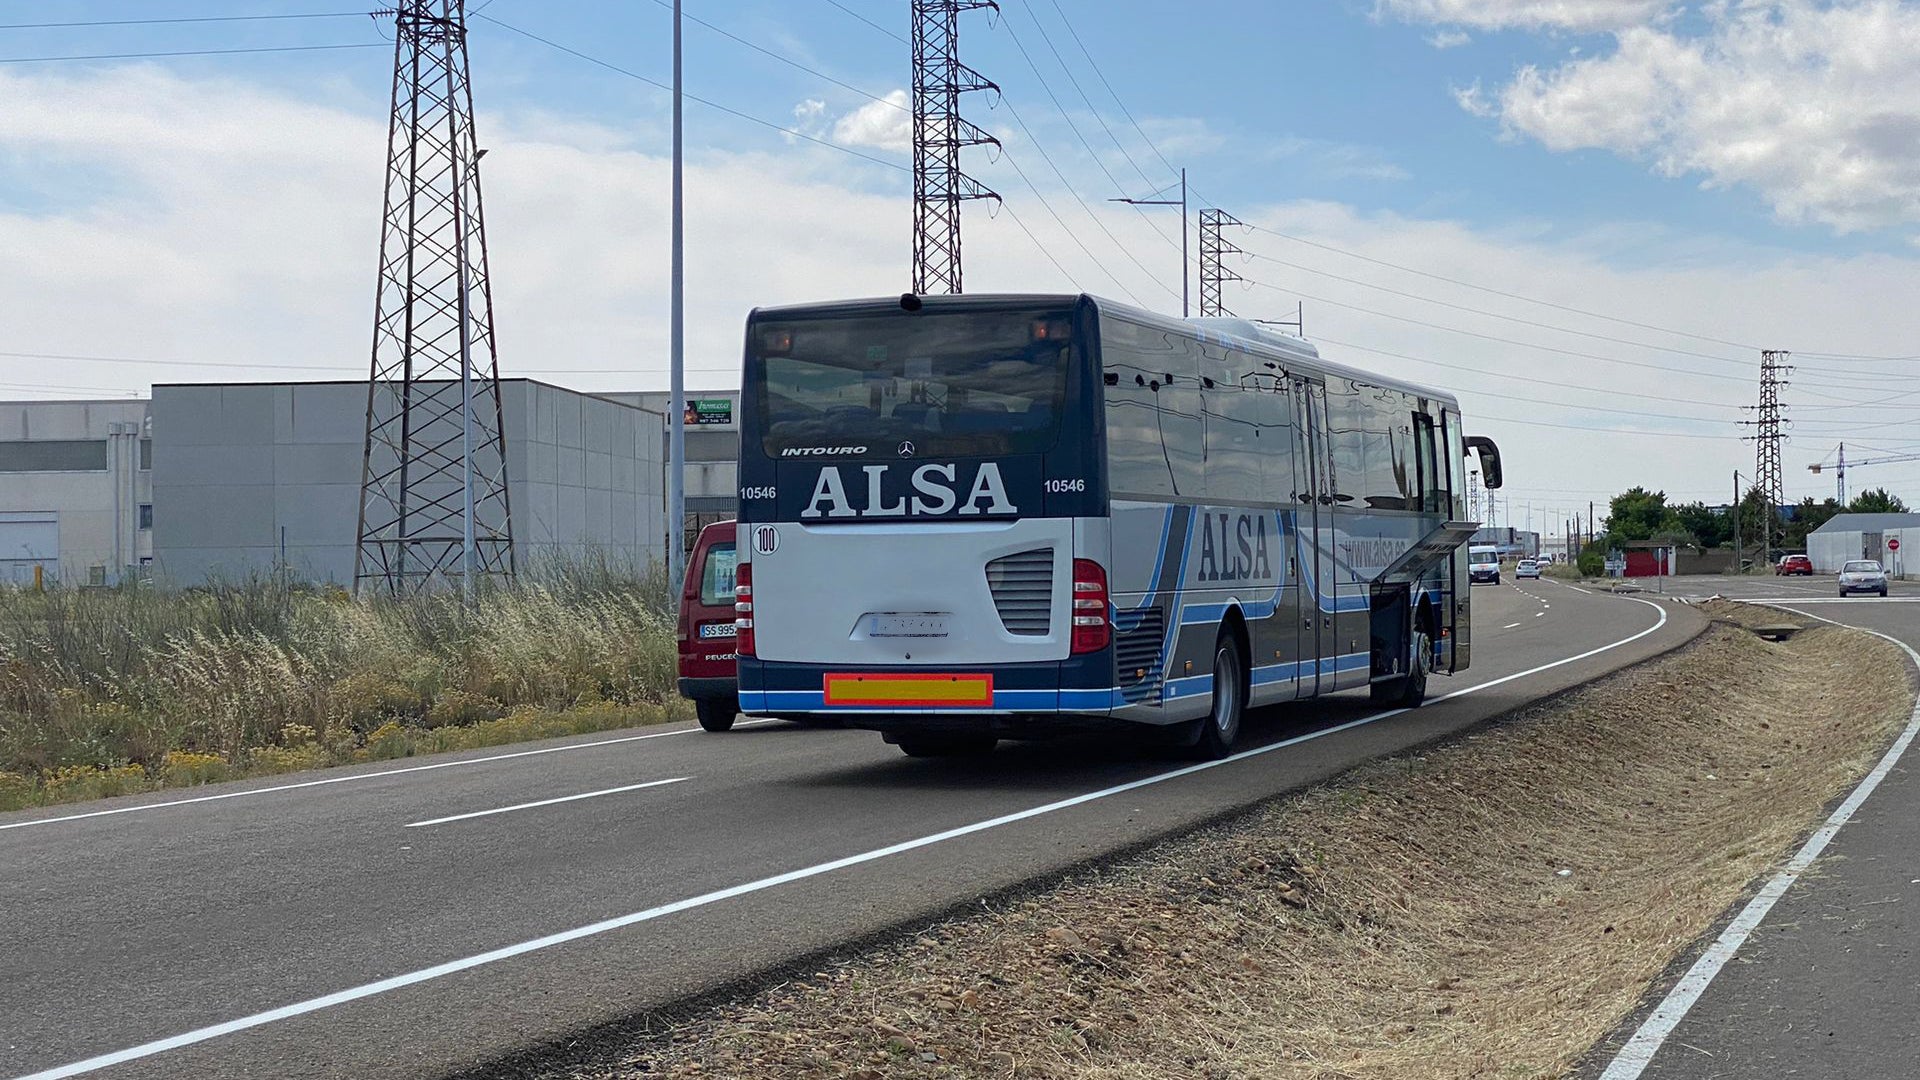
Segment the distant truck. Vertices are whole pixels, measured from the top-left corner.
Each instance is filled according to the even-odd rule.
[[[1496,584],[1500,582],[1501,566],[1497,547],[1493,545],[1470,545],[1469,550],[1469,575],[1470,583],[1475,584],[1487,583]]]

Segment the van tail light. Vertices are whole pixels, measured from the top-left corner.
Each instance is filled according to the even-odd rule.
[[[734,643],[736,655],[743,657],[755,656],[755,643],[751,577],[751,563],[743,562],[736,566],[735,592],[736,634]]]
[[[1103,567],[1091,560],[1075,558],[1073,562],[1071,653],[1076,655],[1101,651],[1111,643],[1111,626],[1108,615],[1109,601],[1107,577]]]

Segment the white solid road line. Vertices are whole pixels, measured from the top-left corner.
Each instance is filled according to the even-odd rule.
[[[1908,725],[1871,772],[1796,853],[1748,903],[1670,991],[1625,1044],[1601,1076],[1601,1080],[1637,1080],[1669,1036],[1718,974],[1779,900],[1817,858],[1893,768],[1920,732],[1920,701],[1917,701]],[[1889,635],[1859,627],[1851,627],[1897,644],[1920,669],[1920,653]],[[1796,612],[1821,621],[1842,625],[1807,612]]]
[[[49,825],[73,821],[262,795],[306,788],[378,779],[406,774],[490,763],[505,760],[595,748],[700,732],[701,728],[693,727],[659,732],[449,761],[251,789],[39,819],[0,824],[0,831]],[[781,722],[769,719],[744,721],[734,726],[739,727]]]
[[[52,1080],[85,1074],[242,1031],[315,1012],[626,927],[968,836],[1248,759],[1397,716],[1408,709],[1393,709],[1301,736],[1235,754],[1225,759],[1202,762],[1133,781],[681,900],[507,946],[64,1065],[28,1075],[18,1080]],[[1627,598],[1654,608],[1659,619],[1649,628],[1595,649],[1443,695],[1436,702],[1461,697],[1595,656],[1637,641],[1659,631],[1669,621],[1665,609],[1649,601]]]
[[[596,797],[684,782],[691,777],[679,777],[640,783],[596,791],[542,800],[486,810],[409,823],[404,828],[416,828],[438,825],[575,801]]]

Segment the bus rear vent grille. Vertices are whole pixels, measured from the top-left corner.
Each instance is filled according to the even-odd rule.
[[[992,560],[986,564],[987,583],[1000,619],[1008,633],[1023,636],[1045,636],[1050,633],[1053,601],[1054,550],[1050,546],[1017,553]]]
[[[1116,661],[1123,698],[1130,703],[1157,703],[1161,700],[1162,668],[1162,651],[1165,640],[1165,612],[1158,606],[1124,614],[1116,620],[1118,632],[1115,639]]]

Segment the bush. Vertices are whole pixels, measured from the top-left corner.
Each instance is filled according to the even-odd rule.
[[[1583,551],[1577,558],[1576,565],[1581,577],[1599,577],[1605,572],[1605,558],[1601,553],[1591,550]]]

